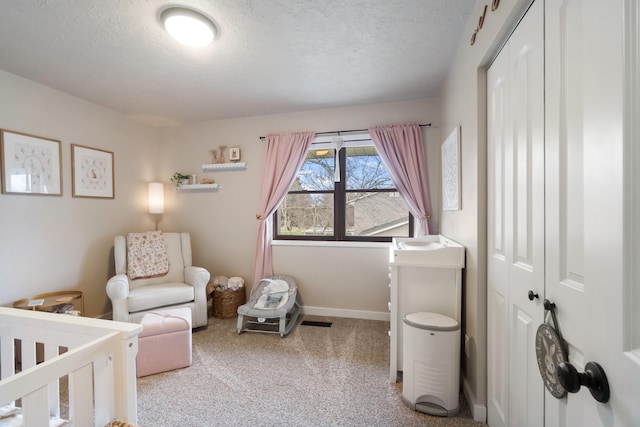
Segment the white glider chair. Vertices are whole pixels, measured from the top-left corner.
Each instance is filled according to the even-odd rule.
[[[162,233],[165,242],[166,252],[169,263],[169,272],[161,276],[130,279],[127,267],[127,241],[125,236],[116,236],[114,243],[115,276],[110,279],[106,286],[106,291],[112,303],[113,313],[113,320],[127,322],[138,323],[146,313],[168,308],[190,307],[192,315],[192,328],[205,327],[208,319],[206,287],[211,275],[205,268],[192,266],[192,257],[190,237],[189,233]]]

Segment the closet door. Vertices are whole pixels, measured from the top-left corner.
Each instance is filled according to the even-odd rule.
[[[508,47],[504,48],[487,73],[488,109],[488,148],[487,152],[488,172],[488,269],[487,273],[488,293],[487,321],[488,325],[488,423],[493,427],[504,427],[508,425],[509,390],[508,385],[508,344],[509,340],[508,329],[509,310],[508,305],[509,294],[508,283],[508,251],[506,239],[511,215],[507,213],[507,206],[505,202],[505,194],[510,193],[512,183],[504,178],[511,173],[511,165],[505,160],[511,155],[512,143],[510,137],[510,121],[504,117],[510,109],[509,91],[507,87],[508,79]]]
[[[565,426],[640,426],[640,271],[638,260],[639,239],[637,153],[634,161],[624,158],[637,150],[640,88],[639,45],[640,7],[637,0],[547,0],[545,16],[547,97],[546,102],[546,242],[547,248],[546,297],[556,304],[560,329],[569,346],[569,360],[579,372],[584,372],[587,362],[597,362],[605,370],[611,392],[608,403],[597,402],[585,387],[559,400],[545,393],[545,423],[546,427]],[[633,190],[624,192],[629,184]]]
[[[535,354],[535,333],[543,318],[542,300],[544,292],[544,97],[543,2],[538,0],[530,8],[488,71],[488,341],[488,422],[492,427],[505,426],[543,426],[543,386],[539,373]],[[529,291],[539,296],[529,300]]]

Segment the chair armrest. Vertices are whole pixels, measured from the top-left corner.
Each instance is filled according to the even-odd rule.
[[[129,313],[128,306],[129,284],[128,278],[126,274],[117,274],[108,280],[106,287],[106,291],[112,303],[112,314],[113,320],[119,321],[128,322]]]
[[[208,315],[207,314],[207,302],[206,287],[210,278],[210,273],[206,269],[199,267],[189,266],[184,268],[184,279],[186,284],[193,286],[194,294],[194,307],[192,315],[193,327],[207,326]]]
[[[117,301],[122,300],[127,298],[129,294],[129,284],[128,277],[124,274],[117,274],[109,279],[107,283],[106,290],[109,297],[112,301]]]
[[[200,288],[205,288],[209,281],[210,277],[210,273],[206,269],[199,267],[192,266],[184,267],[184,275],[185,283],[192,286],[197,289]]]

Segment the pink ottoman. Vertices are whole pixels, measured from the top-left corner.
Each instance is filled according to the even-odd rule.
[[[138,353],[136,358],[137,372],[137,377],[140,377],[190,366],[192,361],[191,308],[179,308],[175,309],[159,310],[145,314],[140,323],[144,327],[138,338]]]

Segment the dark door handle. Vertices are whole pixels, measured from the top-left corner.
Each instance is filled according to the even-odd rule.
[[[538,294],[531,290],[529,290],[528,293],[528,298],[531,302],[532,301],[535,299],[539,298],[539,296]]]
[[[562,362],[557,367],[556,372],[560,383],[569,393],[577,393],[582,386],[586,386],[590,391],[593,397],[598,401],[604,403],[608,402],[610,395],[610,391],[609,386],[605,372],[599,364],[594,362],[587,362],[584,373],[578,373],[575,367],[569,362]]]

